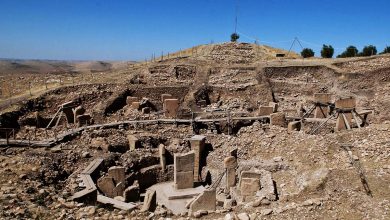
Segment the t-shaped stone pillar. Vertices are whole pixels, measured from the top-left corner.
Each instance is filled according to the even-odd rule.
[[[68,124],[73,123],[74,123],[75,119],[74,118],[73,109],[72,109],[74,106],[74,102],[70,101],[70,102],[63,103],[60,107],[65,115],[67,120]]]
[[[195,157],[194,151],[190,151],[190,152],[183,154],[174,154],[174,183],[175,189],[180,189],[193,188],[194,176],[194,155]]]
[[[351,98],[337,100],[335,103],[336,112],[337,110],[339,113],[336,123],[336,129],[334,130],[338,131],[347,129],[347,124],[346,126],[347,122],[349,126],[351,126],[352,118],[352,111],[356,106],[356,99],[351,97]],[[345,120],[344,118],[345,115]]]
[[[201,135],[196,135],[192,137],[191,137],[190,141],[191,147],[195,154],[194,163],[194,181],[201,181],[201,175],[200,177],[202,166],[202,156],[205,146],[205,141],[206,137]]]
[[[179,107],[179,100],[177,99],[165,99],[164,102],[163,106],[164,108],[164,113],[165,117],[174,118],[178,115],[177,114]]]
[[[163,109],[165,109],[165,100],[168,99],[174,99],[174,97],[170,94],[162,94],[161,97],[161,101],[163,105]]]
[[[329,113],[329,108],[328,104],[331,100],[331,94],[327,93],[315,93],[314,96],[314,101],[316,104],[316,106],[314,114],[314,118],[326,118]]]
[[[79,106],[77,107],[71,110],[73,110],[74,117],[73,115],[74,119],[74,122],[75,124],[78,123],[77,117],[84,114],[85,113],[85,109],[81,106]]]

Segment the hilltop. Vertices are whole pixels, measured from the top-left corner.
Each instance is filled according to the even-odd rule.
[[[111,63],[93,62],[80,63],[29,61],[8,61],[4,68],[26,70],[18,72],[3,74],[0,125],[0,183],[2,191],[0,195],[0,215],[4,218],[61,218],[65,217],[129,219],[202,217],[208,219],[255,219],[259,217],[267,219],[386,219],[390,209],[390,165],[389,135],[390,127],[390,55],[339,59],[303,59],[296,54],[282,58],[275,56],[288,52],[260,45],[240,43],[224,43],[198,46],[144,62],[116,65]],[[149,187],[156,187],[157,209],[151,209],[153,188]],[[183,184],[186,194],[176,194],[174,185]],[[202,204],[197,194],[206,196]],[[340,101],[348,106],[336,107]],[[53,71],[60,68],[67,71]],[[199,151],[195,158],[194,150]]]

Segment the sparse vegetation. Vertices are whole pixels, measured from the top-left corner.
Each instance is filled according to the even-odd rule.
[[[330,45],[326,45],[324,44],[322,49],[321,52],[321,57],[324,58],[332,58],[334,54],[334,48]]]
[[[301,55],[304,59],[305,58],[313,57],[315,53],[312,49],[308,48],[304,48],[301,53]]]
[[[369,46],[365,46],[362,51],[363,52],[359,53],[359,56],[369,56],[376,55],[377,53],[377,49],[376,47],[372,45],[367,45]]]
[[[382,52],[379,54],[385,54],[390,53],[390,46],[386,46]]]
[[[237,42],[237,41],[240,37],[237,33],[233,33],[232,35],[231,33],[231,42]]]
[[[357,47],[356,49],[356,47],[351,45],[352,46],[347,47],[345,51],[336,57],[339,58],[355,57],[359,54]]]

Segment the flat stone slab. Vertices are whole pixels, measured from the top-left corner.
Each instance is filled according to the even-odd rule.
[[[127,203],[117,200],[101,195],[98,195],[97,197],[97,201],[104,204],[112,204],[113,206],[113,207],[124,210],[126,211],[135,209],[138,205],[134,203]]]
[[[81,174],[90,175],[100,166],[103,161],[103,159],[99,158],[94,160],[81,172]]]
[[[190,201],[196,196],[202,193],[206,189],[202,186],[194,188],[180,189],[175,189],[174,182],[165,182],[163,183],[155,184],[149,188],[156,190],[157,196],[157,202],[159,205],[163,205],[169,209],[173,212],[173,214],[177,215],[184,212],[189,212],[185,205]]]

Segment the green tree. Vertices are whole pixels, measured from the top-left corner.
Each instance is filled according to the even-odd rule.
[[[345,51],[336,57],[339,58],[354,57],[356,57],[359,53],[358,54],[358,49],[354,46],[351,46],[347,47]]]
[[[237,42],[237,41],[240,37],[237,33],[233,33],[232,35],[231,33],[231,42]]]
[[[379,54],[383,54],[390,53],[390,46],[385,47],[384,50]]]
[[[372,45],[367,45],[369,46],[365,46],[362,51],[363,52],[359,53],[359,56],[369,56],[376,55],[377,53],[377,49],[376,47]]]
[[[334,54],[334,48],[330,45],[326,45],[324,44],[322,49],[321,52],[321,57],[326,58],[332,58]]]
[[[301,52],[301,56],[304,58],[306,58],[313,57],[315,53],[314,52],[312,49],[308,48],[304,48]]]

